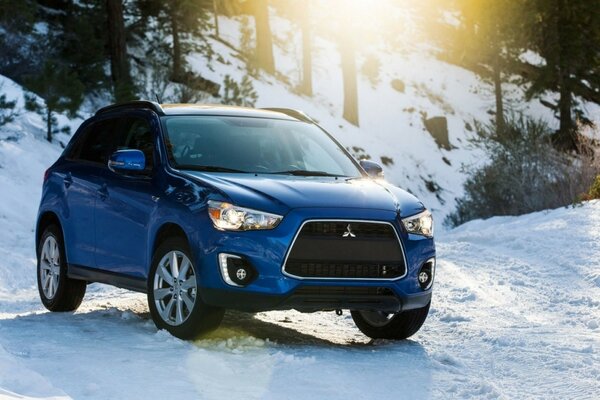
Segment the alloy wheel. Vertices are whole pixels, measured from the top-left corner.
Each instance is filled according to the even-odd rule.
[[[57,241],[54,236],[48,236],[45,240],[42,248],[40,260],[40,277],[41,285],[44,296],[48,299],[53,299],[57,293],[60,277],[60,253]]]
[[[156,308],[162,320],[166,323],[173,326],[178,326],[184,323],[191,314],[196,301],[197,291],[196,273],[193,265],[189,259],[183,252],[177,251],[170,251],[160,260],[154,276],[153,293]]]

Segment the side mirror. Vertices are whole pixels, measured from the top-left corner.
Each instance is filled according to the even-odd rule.
[[[139,150],[129,149],[125,150],[118,150],[111,155],[108,162],[108,168],[115,173],[132,173],[144,171],[145,167],[145,157],[143,152]]]
[[[359,162],[361,166],[369,176],[373,178],[380,179],[384,178],[384,173],[382,167],[377,163],[373,161],[367,160],[360,160]]]

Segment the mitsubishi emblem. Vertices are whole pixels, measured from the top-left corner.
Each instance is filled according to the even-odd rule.
[[[352,232],[351,225],[352,224],[348,224],[346,230],[347,231],[343,233],[342,237],[345,238],[349,237],[354,238],[357,236]]]

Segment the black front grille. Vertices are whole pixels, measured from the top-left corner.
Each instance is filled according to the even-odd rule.
[[[298,277],[309,278],[373,279],[392,279],[404,276],[406,269],[402,249],[394,230],[390,224],[382,223],[341,221],[307,222],[297,236],[292,248],[289,253],[284,269],[287,273]]]
[[[356,234],[360,234],[361,238],[382,238],[395,239],[395,234],[391,226],[387,224],[355,222],[339,222],[312,222],[305,225],[302,230],[301,234],[305,237],[311,236],[322,237],[328,237],[337,238],[343,235],[347,230],[348,223],[350,224],[352,233]]]

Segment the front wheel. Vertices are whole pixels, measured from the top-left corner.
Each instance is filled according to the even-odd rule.
[[[202,301],[198,292],[197,268],[193,264],[191,254],[186,241],[180,238],[171,238],[162,243],[154,254],[149,276],[148,295],[148,302],[151,315],[158,329],[165,329],[175,336],[182,339],[193,339],[204,333],[215,329],[219,326],[224,314],[224,309],[210,306]]]
[[[424,307],[397,313],[388,313],[376,311],[351,311],[352,317],[356,325],[362,333],[371,338],[376,339],[380,339],[403,340],[413,335],[421,328],[427,317],[431,303],[430,302]]]

